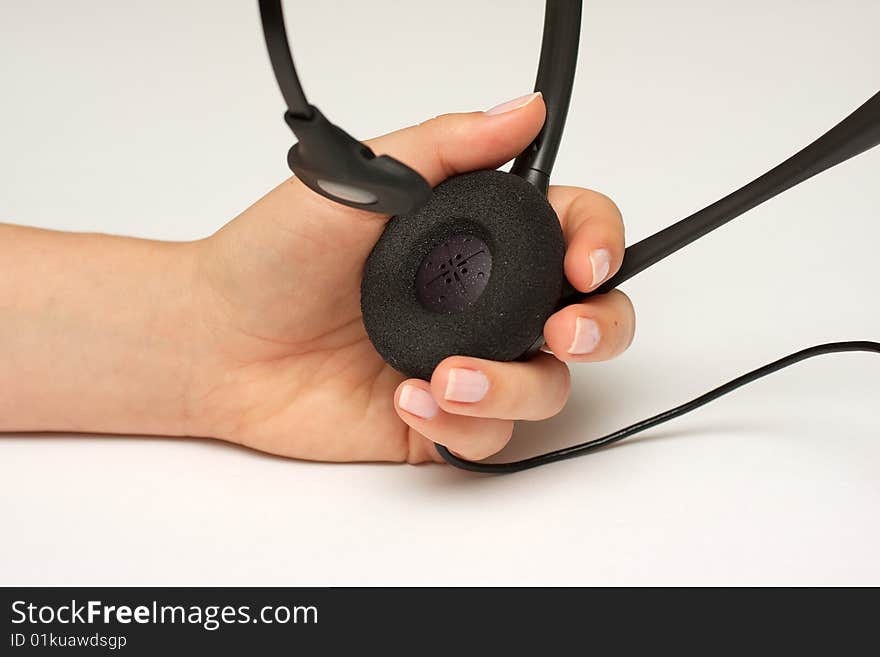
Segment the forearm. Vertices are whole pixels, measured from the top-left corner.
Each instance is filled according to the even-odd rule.
[[[91,234],[76,234],[0,225],[0,431],[67,431],[156,434],[183,434],[186,428],[186,388],[191,364],[193,244],[177,244]]]

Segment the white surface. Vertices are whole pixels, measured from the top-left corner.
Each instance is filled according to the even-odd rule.
[[[439,466],[331,465],[287,461],[210,441],[140,438],[7,436],[0,439],[0,584],[880,584],[880,409],[880,358],[843,354],[806,363],[615,449],[507,479],[478,477]],[[255,2],[19,2],[0,4],[0,216],[8,222],[183,240],[209,234],[286,176],[284,157],[291,139],[264,51]],[[872,0],[839,2],[605,2],[586,3],[578,80],[555,181],[602,189],[622,206],[631,242],[705,205],[790,155],[850,112],[880,88],[880,4]],[[880,338],[876,256],[880,234],[880,149],[855,159],[775,199],[626,285],[639,313],[639,332],[631,352],[614,363],[576,368],[573,402],[557,420],[520,426],[511,455],[582,441],[683,401],[759,364],[817,341]],[[363,139],[447,111],[482,109],[531,90],[543,14],[540,2],[367,3],[350,1],[286,4],[306,93],[336,121]]]

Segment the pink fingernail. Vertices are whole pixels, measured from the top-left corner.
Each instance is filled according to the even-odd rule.
[[[482,401],[489,389],[489,379],[480,371],[458,368],[454,368],[449,371],[447,385],[444,394],[445,399],[449,401],[472,403]]]
[[[592,273],[592,287],[596,287],[605,280],[609,273],[611,261],[609,251],[605,249],[596,249],[590,253],[589,258],[591,263]]]
[[[569,353],[575,355],[582,355],[592,353],[599,344],[601,336],[599,326],[595,320],[587,318],[580,317],[576,319],[575,334],[570,348]]]
[[[398,401],[398,403],[401,409],[423,419],[431,419],[437,414],[439,407],[430,393],[422,389],[412,385],[405,385],[402,389]]]
[[[541,92],[534,92],[497,105],[490,109],[485,111],[485,114],[490,115],[496,115],[501,114],[515,110],[525,106],[541,95]]]

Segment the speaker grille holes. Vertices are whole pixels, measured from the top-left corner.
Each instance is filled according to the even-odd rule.
[[[416,292],[418,300],[426,309],[436,312],[455,312],[464,309],[479,298],[486,286],[491,272],[492,258],[488,248],[483,241],[473,235],[458,235],[449,238],[434,248],[425,258],[419,267],[416,277]]]

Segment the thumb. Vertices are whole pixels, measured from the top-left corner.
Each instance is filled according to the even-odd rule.
[[[408,165],[422,175],[432,187],[453,175],[480,169],[498,167],[523,151],[539,132],[545,119],[545,105],[539,91],[500,104],[487,111],[441,115],[415,126],[393,132],[366,142],[378,155],[387,154]]]
[[[538,134],[544,122],[546,110],[540,91],[505,102],[486,111],[442,115],[408,128],[402,129],[366,142],[377,155],[387,154],[401,161],[421,174],[432,187],[453,175],[486,168],[496,168],[522,152]],[[387,217],[374,214],[340,205],[316,193],[293,177],[267,195],[244,214],[262,217],[265,221],[251,219],[233,222],[236,228],[248,234],[247,242],[250,252],[263,254],[277,252],[284,261],[296,265],[302,276],[310,262],[317,276],[327,279],[326,261],[309,258],[292,258],[291,253],[311,254],[317,244],[347,256],[334,266],[333,271],[343,279],[359,273],[364,259],[383,230]],[[296,230],[278,228],[296,220]],[[366,221],[351,221],[356,217],[371,219]],[[300,209],[292,218],[291,208]]]

